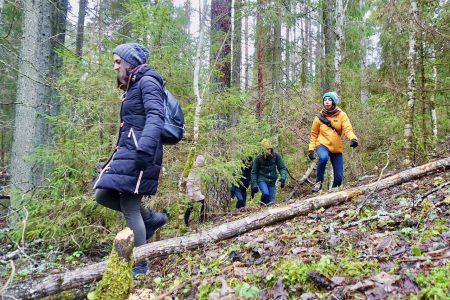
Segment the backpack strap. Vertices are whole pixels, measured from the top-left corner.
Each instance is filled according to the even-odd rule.
[[[320,121],[329,127],[334,131],[340,136],[341,134],[334,128],[329,120],[321,113],[320,112],[317,116]]]

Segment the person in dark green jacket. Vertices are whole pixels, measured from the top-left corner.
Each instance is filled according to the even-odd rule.
[[[251,174],[252,198],[258,191],[261,191],[261,205],[268,205],[273,203],[275,199],[276,189],[276,182],[278,178],[278,172],[280,175],[280,187],[284,188],[286,180],[286,168],[282,158],[277,151],[274,150],[270,140],[264,138],[261,142],[262,152],[255,157],[253,164]]]

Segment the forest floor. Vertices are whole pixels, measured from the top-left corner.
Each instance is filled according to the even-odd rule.
[[[393,299],[450,299],[450,172],[439,172],[375,193],[359,197],[343,204],[315,211],[306,215],[244,234],[231,239],[208,245],[176,255],[150,260],[151,271],[137,283],[130,299],[179,299]],[[202,229],[241,218],[259,209],[246,208],[211,220]]]
[[[374,193],[358,197],[339,205],[317,210],[306,215],[246,233],[224,241],[204,245],[196,249],[148,260],[152,270],[137,281],[129,299],[387,299],[450,299],[450,171],[441,170],[420,178]],[[257,207],[248,207],[210,218],[202,225],[194,223],[186,233],[192,233],[245,217],[261,209]],[[72,254],[73,260],[61,262],[69,269],[96,261],[108,254],[93,249],[91,254]],[[42,275],[62,272],[45,261],[53,255],[51,249],[40,249],[45,255],[29,257]],[[91,286],[80,291],[66,291],[55,299],[83,299]],[[305,185],[300,191],[304,199],[313,196],[309,193],[310,185]],[[351,185],[358,186],[377,179],[374,175]],[[4,254],[11,250],[10,246],[2,245],[0,249]],[[17,270],[22,279],[29,277],[23,271]],[[168,237],[163,227],[163,239]],[[3,273],[2,278],[7,280],[8,274]],[[40,248],[38,241],[34,247]]]

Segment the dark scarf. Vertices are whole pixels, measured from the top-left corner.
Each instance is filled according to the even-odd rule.
[[[333,103],[332,107],[328,110],[324,108],[321,111],[321,113],[325,116],[331,117],[332,116],[336,114],[338,110],[336,105]]]

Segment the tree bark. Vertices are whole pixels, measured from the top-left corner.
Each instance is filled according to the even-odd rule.
[[[52,17],[54,5],[51,1],[24,1],[24,12],[22,29],[23,33],[19,59],[19,72],[17,90],[16,112],[14,128],[14,136],[11,154],[11,180],[14,186],[23,191],[28,191],[41,183],[44,179],[43,168],[34,161],[28,159],[37,146],[44,146],[47,142],[48,125],[45,121],[45,115],[50,114],[48,99],[51,99],[52,91],[50,84],[50,79],[52,72],[52,60],[55,55],[52,40],[53,35],[52,28]],[[17,208],[13,197],[11,204],[13,209]]]
[[[344,17],[343,0],[336,0],[336,27],[335,50],[335,59],[334,63],[335,79],[335,92],[340,96],[342,96],[341,85],[341,72],[340,68],[342,57],[341,47],[344,37],[343,33],[344,21]]]
[[[214,76],[213,81],[214,85],[216,85],[215,91],[222,91],[225,87],[230,87],[231,81],[231,65],[229,57],[231,53],[231,1],[225,0],[212,0],[211,5],[211,58],[213,62],[212,65],[220,71],[217,72],[218,76]]]
[[[282,15],[281,8],[279,1],[274,1],[274,9],[276,13],[274,17],[273,27],[274,31],[273,42],[272,72],[272,89],[275,94],[279,94],[282,79],[281,76],[282,65],[281,64],[282,59],[281,48],[281,19],[280,19]],[[274,105],[274,114],[278,119],[279,106],[275,100]],[[282,97],[274,97],[277,101],[282,99]]]
[[[437,123],[437,115],[435,105],[435,95],[437,91],[437,72],[436,61],[435,57],[436,53],[433,45],[431,50],[432,60],[432,74],[433,90],[430,99],[431,122],[432,132],[433,133],[432,142],[433,152],[436,148],[437,144],[437,136],[438,132]]]
[[[271,207],[238,220],[226,223],[201,232],[182,237],[177,237],[151,243],[135,248],[134,255],[135,262],[139,262],[147,258],[154,258],[182,252],[187,250],[205,246],[211,243],[231,238],[241,234],[303,215],[317,209],[338,205],[354,197],[382,190],[411,180],[439,170],[443,171],[450,167],[450,156],[418,167],[412,168],[372,183],[346,190],[305,199],[298,200],[290,204],[278,207]],[[95,264],[64,273],[51,275],[47,277],[20,284],[6,290],[5,296],[12,296],[18,298],[34,298],[48,296],[64,290],[72,289],[89,283],[101,277],[105,269],[105,262]]]
[[[240,89],[241,79],[241,73],[242,55],[241,50],[242,44],[241,46],[242,24],[242,0],[234,0],[234,15],[233,46],[233,55],[232,72],[231,76],[232,82],[231,84],[239,89]]]
[[[131,291],[133,286],[132,270],[133,264],[134,235],[131,229],[127,227],[116,235],[113,244],[113,248],[109,257],[108,260],[106,269],[94,293],[97,300],[126,299]]]
[[[321,86],[323,87],[322,94],[325,92],[335,90],[335,81],[333,77],[333,64],[335,40],[334,27],[334,14],[335,10],[334,7],[335,5],[330,1],[322,0],[322,21],[323,43],[325,54],[324,52],[323,73],[322,82]]]
[[[362,107],[363,112],[366,113],[368,112],[368,99],[369,95],[368,86],[368,80],[367,69],[368,65],[367,58],[367,47],[368,41],[365,33],[365,29],[366,25],[364,21],[364,16],[361,17],[362,24],[361,28],[362,34],[360,42],[361,51],[360,66],[360,99]],[[363,12],[364,2],[365,0],[360,0],[360,8]]]
[[[201,23],[199,24],[200,28],[199,39],[196,52],[196,59],[195,63],[193,85],[194,93],[197,102],[194,117],[194,125],[193,129],[194,137],[194,145],[196,145],[198,141],[199,137],[199,132],[200,114],[202,106],[203,101],[200,94],[199,87],[199,82],[201,66],[201,55],[203,47],[204,35],[204,30],[205,24]],[[205,17],[208,10],[207,0],[203,0],[203,14]],[[201,18],[204,19],[206,18]]]
[[[404,165],[410,165],[413,163],[414,151],[413,147],[414,111],[416,92],[416,37],[417,39],[416,32],[416,25],[418,13],[417,8],[417,4],[415,0],[411,0],[410,7],[410,14],[409,23],[410,27],[409,38],[408,65],[409,72],[408,81],[408,104],[406,112],[405,128],[404,131],[405,143],[404,147],[405,151],[405,156]]]
[[[83,50],[84,34],[84,26],[86,11],[87,4],[87,0],[80,0],[79,4],[78,19],[77,27],[76,48],[76,54],[80,57],[82,57]]]
[[[262,119],[264,112],[265,101],[264,88],[264,78],[263,74],[264,68],[263,69],[264,59],[264,34],[263,30],[264,26],[263,15],[264,0],[258,0],[257,3],[256,43],[257,67],[257,83],[258,97],[256,109],[256,115],[258,120]]]
[[[244,38],[245,42],[244,49],[244,54],[245,58],[244,65],[245,66],[244,73],[244,83],[245,91],[249,90],[248,89],[249,83],[249,50],[249,27],[248,4],[246,0],[243,1],[246,1],[245,8],[245,17]]]

